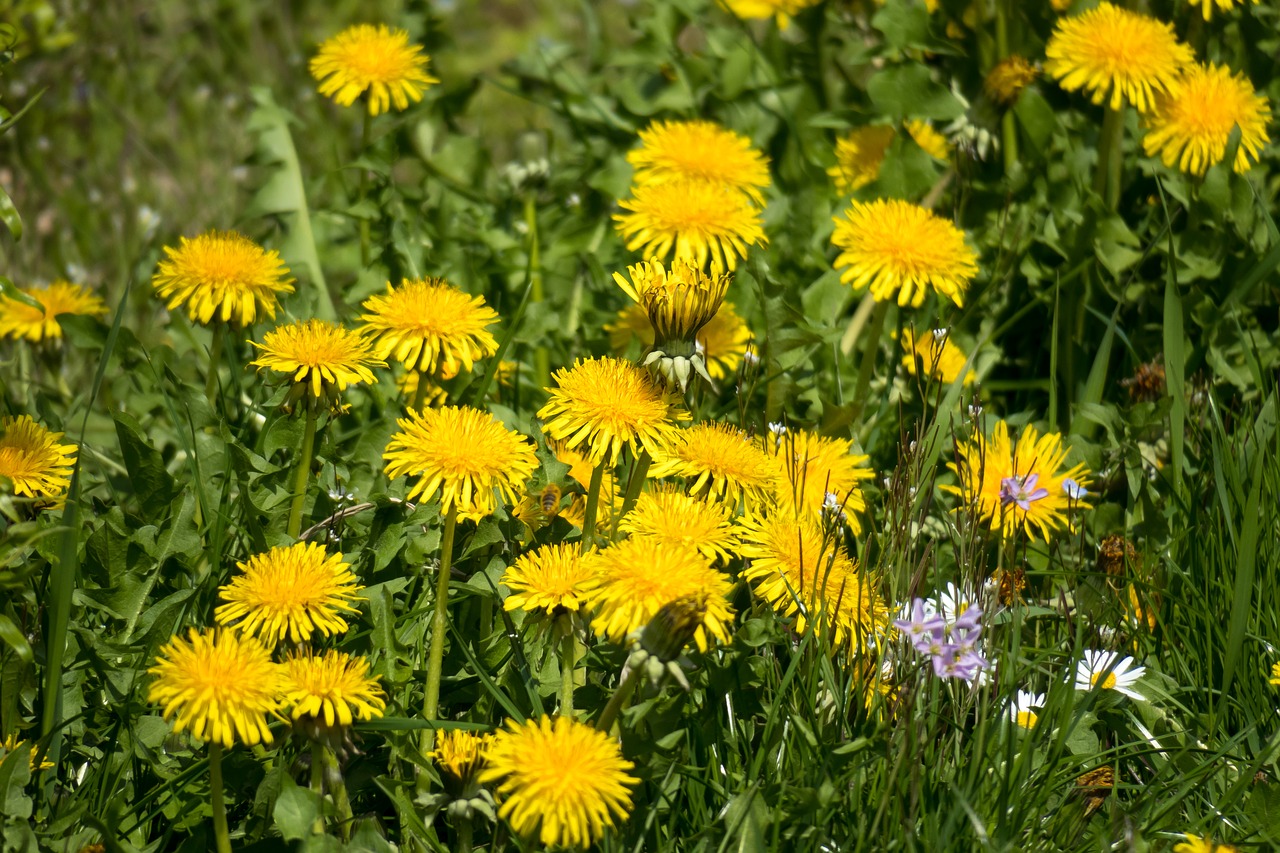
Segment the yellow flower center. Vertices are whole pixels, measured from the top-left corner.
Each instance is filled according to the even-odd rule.
[[[1019,711],[1016,718],[1016,724],[1025,729],[1032,729],[1038,724],[1038,716],[1034,711]]]
[[[1102,673],[1093,674],[1090,679],[1091,686],[1098,686],[1101,679],[1101,688],[1107,690],[1116,688],[1117,680],[1115,674],[1108,672],[1104,677]]]

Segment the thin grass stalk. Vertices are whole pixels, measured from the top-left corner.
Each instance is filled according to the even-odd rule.
[[[442,674],[444,645],[448,616],[447,609],[452,560],[458,513],[457,503],[451,503],[445,519],[441,545],[440,560],[432,622],[427,674],[424,697],[423,716],[426,721],[434,721],[438,715],[440,686]],[[434,749],[435,729],[429,728],[422,731],[420,742],[420,751],[425,757]],[[421,783],[426,777],[423,773],[418,779]]]
[[[371,232],[369,220],[362,215],[359,220],[360,255],[362,268],[368,268],[370,261],[370,252]],[[363,114],[359,155],[364,156],[368,150],[371,133],[372,116],[368,110],[364,110]],[[369,180],[368,171],[362,167],[359,171],[358,203],[361,207],[367,198]]]
[[[211,408],[217,410],[218,371],[221,360],[224,345],[225,327],[223,323],[216,323],[213,328],[213,335],[210,352],[208,370],[205,389],[205,394]]]
[[[601,461],[593,470],[592,476],[587,495],[581,541],[582,553],[587,553],[594,543],[594,538],[599,499],[605,463]]]
[[[870,320],[861,335],[865,342],[853,402],[855,419],[862,413],[868,393],[871,379],[879,349],[880,341],[890,303],[886,301],[876,301]]]
[[[308,401],[306,408],[306,419],[304,427],[303,444],[294,481],[294,491],[287,531],[289,537],[294,539],[298,538],[301,528],[302,515],[310,473],[315,441],[317,415],[315,406]]]
[[[223,789],[222,766],[222,746],[217,742],[211,740],[209,750],[209,768],[212,815],[214,824],[215,846],[217,853],[230,853],[231,849]]]

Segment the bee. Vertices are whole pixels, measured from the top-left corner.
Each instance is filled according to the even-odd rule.
[[[553,483],[549,483],[542,492],[540,498],[540,507],[545,518],[548,523],[555,519],[559,512],[562,493],[560,487]]]

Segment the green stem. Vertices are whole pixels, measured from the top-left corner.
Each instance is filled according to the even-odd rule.
[[[535,195],[531,190],[525,195],[524,213],[529,243],[529,280],[531,288],[530,301],[534,303],[541,303],[544,298],[542,269],[541,271],[537,210]],[[534,348],[533,380],[537,388],[546,388],[550,385],[549,368],[549,353],[546,347],[540,344]]]
[[[596,729],[605,733],[609,733],[623,705],[634,690],[637,680],[635,672],[631,667],[627,667],[624,671],[623,677],[616,689],[608,704],[595,724]]]
[[[888,310],[891,303],[887,301],[877,301],[870,320],[861,336],[865,342],[853,402],[853,415],[855,419],[861,414],[868,394],[870,382],[879,350],[880,340]]]
[[[574,713],[574,676],[576,660],[576,639],[573,624],[573,614],[565,613],[559,617],[560,628],[563,635],[561,641],[561,697],[560,716],[572,717]]]
[[[360,255],[362,268],[368,268],[370,261],[370,221],[362,215],[359,221]],[[363,113],[360,147],[360,156],[365,155],[368,150],[371,133],[372,116],[366,108]],[[367,197],[368,185],[368,170],[361,168],[359,172],[358,203],[362,208]]]
[[[581,541],[582,552],[586,553],[593,546],[600,491],[604,472],[605,461],[601,461],[594,469],[588,490],[585,509]]]
[[[448,619],[447,609],[454,542],[458,512],[456,503],[450,506],[445,519],[440,556],[440,564],[434,605],[424,702],[423,717],[429,722],[436,720],[439,708],[439,697],[443,663],[444,643]],[[426,757],[434,748],[435,732],[434,727],[422,730],[420,742],[420,752]],[[427,778],[425,773],[419,776],[420,782]]]
[[[306,420],[304,428],[303,444],[294,482],[294,491],[287,531],[289,538],[297,538],[301,530],[301,523],[314,448],[316,429],[316,407],[309,399],[306,404]]]
[[[1002,118],[1002,142],[1004,167],[1006,178],[1011,174],[1018,161],[1018,147],[1016,126],[1012,112],[1006,111]],[[998,61],[1007,58],[1009,54],[1009,0],[998,0],[996,7],[996,49]]]
[[[218,388],[218,371],[223,351],[225,327],[223,323],[216,323],[212,331],[213,337],[210,352],[205,391],[210,407],[216,411],[216,395]]]
[[[647,473],[652,462],[652,458],[647,449],[643,449],[632,470],[621,512],[614,519],[612,528],[616,531],[618,522],[633,508],[647,478]]]
[[[426,373],[419,371],[417,374],[418,379],[411,407],[413,411],[421,412],[423,402],[425,398],[428,382],[428,378]]]
[[[474,847],[473,840],[472,821],[470,817],[459,817],[455,826],[456,835],[455,842],[455,850],[459,853],[471,853]]]
[[[1123,160],[1124,107],[1115,110],[1108,106],[1105,111],[1103,123],[1100,133],[1098,145],[1098,159],[1093,181],[1093,190],[1103,197],[1108,209],[1114,210],[1118,207]]]
[[[345,781],[337,756],[333,750],[326,746],[323,753],[325,770],[328,775],[330,793],[334,802],[338,831],[344,841],[349,839],[352,826],[353,814]]]
[[[215,845],[217,853],[230,853],[231,849],[229,838],[226,809],[224,798],[221,760],[222,756],[222,746],[213,740],[209,746],[209,770],[211,794],[211,803],[214,823]]]
[[[325,835],[325,829],[323,811],[324,787],[324,746],[316,740],[311,742],[311,765],[310,776],[311,788],[316,794],[320,802],[320,807],[313,826],[313,832],[317,835]]]

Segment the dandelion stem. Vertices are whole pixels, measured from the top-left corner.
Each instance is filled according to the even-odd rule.
[[[311,757],[310,780],[312,790],[317,794],[321,807],[318,812],[312,829],[316,835],[325,835],[325,829],[323,813],[324,783],[324,746],[314,739],[311,744]]]
[[[443,665],[444,639],[447,628],[448,614],[447,609],[452,559],[458,512],[456,503],[450,505],[445,519],[440,554],[440,563],[433,614],[423,715],[425,720],[434,721],[438,716],[440,686]],[[434,749],[435,733],[434,728],[423,729],[420,742],[420,751],[425,756]],[[423,773],[419,778],[420,783],[427,779]]]
[[[1100,133],[1098,145],[1098,159],[1093,181],[1093,190],[1103,197],[1108,209],[1114,210],[1118,207],[1123,160],[1124,108],[1114,109],[1108,106],[1105,111],[1103,123]]]
[[[867,398],[870,382],[879,348],[880,340],[890,303],[886,301],[877,301],[870,320],[861,335],[864,345],[857,383],[853,400],[853,415],[855,419],[861,414]]]
[[[528,191],[525,196],[524,213],[528,237],[528,258],[529,269],[528,276],[531,289],[530,300],[534,303],[541,303],[544,297],[540,253],[536,200],[533,191]],[[537,388],[545,388],[550,384],[549,371],[549,353],[546,347],[540,344],[534,348],[533,380]]]
[[[593,546],[597,512],[605,464],[603,460],[594,468],[587,495],[581,541],[582,552],[586,553]]]
[[[647,473],[653,459],[645,448],[637,459],[628,482],[628,486],[620,516],[625,516],[634,506],[647,478]],[[614,518],[614,530],[616,531],[617,523],[621,518]]]
[[[361,210],[359,222],[361,268],[368,268],[370,260],[370,223]],[[371,135],[372,117],[368,110],[364,110],[363,116],[359,154],[362,158],[367,152]],[[362,167],[359,171],[358,203],[362,209],[368,193],[368,171]]]
[[[215,845],[217,853],[230,853],[231,849],[223,789],[222,768],[222,747],[217,741],[211,741],[209,747],[209,769],[212,813],[214,825]]]
[[[287,531],[289,537],[296,539],[301,531],[301,523],[314,448],[316,429],[316,407],[307,400],[303,442],[294,484],[294,491]]]
[[[633,691],[637,680],[634,668],[627,666],[624,670],[623,676],[614,693],[595,725],[597,730],[608,733],[611,729],[622,707]]]
[[[216,322],[213,329],[213,335],[210,352],[205,391],[210,407],[216,409],[216,395],[218,388],[218,372],[224,345],[224,325]]]
[[[421,412],[422,407],[426,394],[428,381],[425,373],[419,371],[417,374],[417,384],[411,406],[411,410]]]
[[[562,632],[561,647],[561,697],[560,716],[572,717],[574,712],[574,677],[576,658],[576,641],[573,623],[573,616],[570,612],[560,615],[559,624]]]
[[[1002,145],[1005,176],[1009,177],[1018,162],[1018,145],[1016,125],[1012,111],[1005,111],[1002,120]],[[1009,40],[1008,27],[1010,10],[1008,0],[998,0],[996,7],[996,49],[998,61],[1006,59],[1009,54]]]

